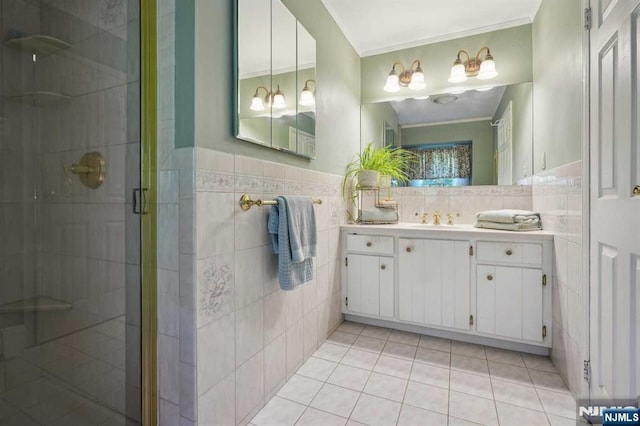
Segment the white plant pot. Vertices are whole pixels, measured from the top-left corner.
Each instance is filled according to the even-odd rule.
[[[358,186],[363,187],[377,187],[378,185],[379,172],[375,170],[363,170],[358,173]]]

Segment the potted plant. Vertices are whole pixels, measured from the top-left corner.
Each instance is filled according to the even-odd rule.
[[[400,182],[406,182],[409,178],[408,172],[409,168],[409,163],[416,157],[414,153],[401,148],[393,148],[389,146],[385,146],[380,148],[375,148],[373,142],[366,145],[362,152],[358,154],[354,160],[347,165],[342,187],[343,197],[347,194],[347,187],[349,187],[349,182],[355,181],[357,187],[377,187],[379,176],[382,175],[387,176]]]

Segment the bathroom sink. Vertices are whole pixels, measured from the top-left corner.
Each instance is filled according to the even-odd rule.
[[[407,226],[413,228],[425,229],[436,230],[465,230],[472,229],[474,225],[466,224],[458,224],[450,225],[444,224],[436,225],[432,224],[412,223],[402,223],[403,226]]]

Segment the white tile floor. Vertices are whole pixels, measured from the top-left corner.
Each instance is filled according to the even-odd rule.
[[[344,322],[251,421],[254,426],[307,425],[462,425],[575,426],[575,401],[549,358],[354,323]]]

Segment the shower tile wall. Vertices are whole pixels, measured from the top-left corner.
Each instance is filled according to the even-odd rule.
[[[33,125],[38,115],[38,109],[28,104],[8,101],[4,96],[0,101],[0,239],[0,305],[35,297],[35,237],[35,202],[33,195],[36,179],[37,165],[34,161],[39,144],[37,127]],[[32,89],[34,85],[33,66],[30,55],[10,48],[1,44],[0,65],[1,69],[0,90],[2,94],[13,93]],[[33,313],[0,313],[0,331],[5,348],[0,344],[0,352],[16,355],[14,346],[32,344],[35,318]],[[25,32],[39,32],[39,7],[23,0],[1,3],[0,32],[3,36],[16,27],[23,28]],[[5,374],[0,374],[0,392],[7,386]]]
[[[73,303],[73,310],[42,314],[37,328],[39,341],[47,341],[80,329],[124,314],[125,302],[125,173],[125,157],[137,149],[139,140],[136,134],[127,134],[127,4],[117,0],[93,2],[76,0],[67,2],[55,1],[43,6],[41,13],[43,32],[69,41],[72,47],[67,51],[44,58],[37,63],[37,82],[42,89],[71,96],[70,102],[41,107],[41,179],[39,191],[42,199],[38,294]],[[107,163],[107,177],[102,186],[94,190],[83,186],[78,177],[65,173],[63,166],[78,162],[83,153],[97,151],[104,155]]]
[[[586,340],[586,320],[583,311],[588,302],[583,275],[583,248],[582,233],[583,229],[582,204],[582,161],[576,161],[539,174],[534,177],[533,192],[533,208],[540,212],[545,229],[554,233],[553,341],[552,360],[575,396],[586,396],[582,374],[583,359],[587,359],[583,351]]]
[[[139,336],[137,319],[125,324],[125,284],[134,285],[138,279],[139,249],[137,219],[131,216],[130,195],[125,188],[134,187],[139,171],[139,112],[134,101],[138,95],[139,66],[127,66],[138,62],[138,44],[126,42],[138,38],[138,2],[123,0],[58,0],[48,1],[2,0],[1,39],[11,38],[16,31],[24,35],[43,34],[68,42],[72,47],[47,55],[38,55],[34,64],[30,53],[2,45],[2,94],[38,90],[66,95],[68,100],[36,106],[3,99],[0,114],[1,168],[2,261],[0,265],[0,304],[36,296],[54,299],[72,305],[71,309],[0,315],[0,327],[3,339],[6,383],[0,383],[0,393],[43,374],[51,375],[124,414],[125,408],[125,343],[137,352],[134,342]],[[107,173],[105,182],[96,190],[83,186],[77,176],[66,174],[63,166],[78,162],[82,155],[91,151],[99,151],[106,159]],[[16,340],[5,328],[11,325],[24,326]],[[130,368],[139,369],[133,359]]]

